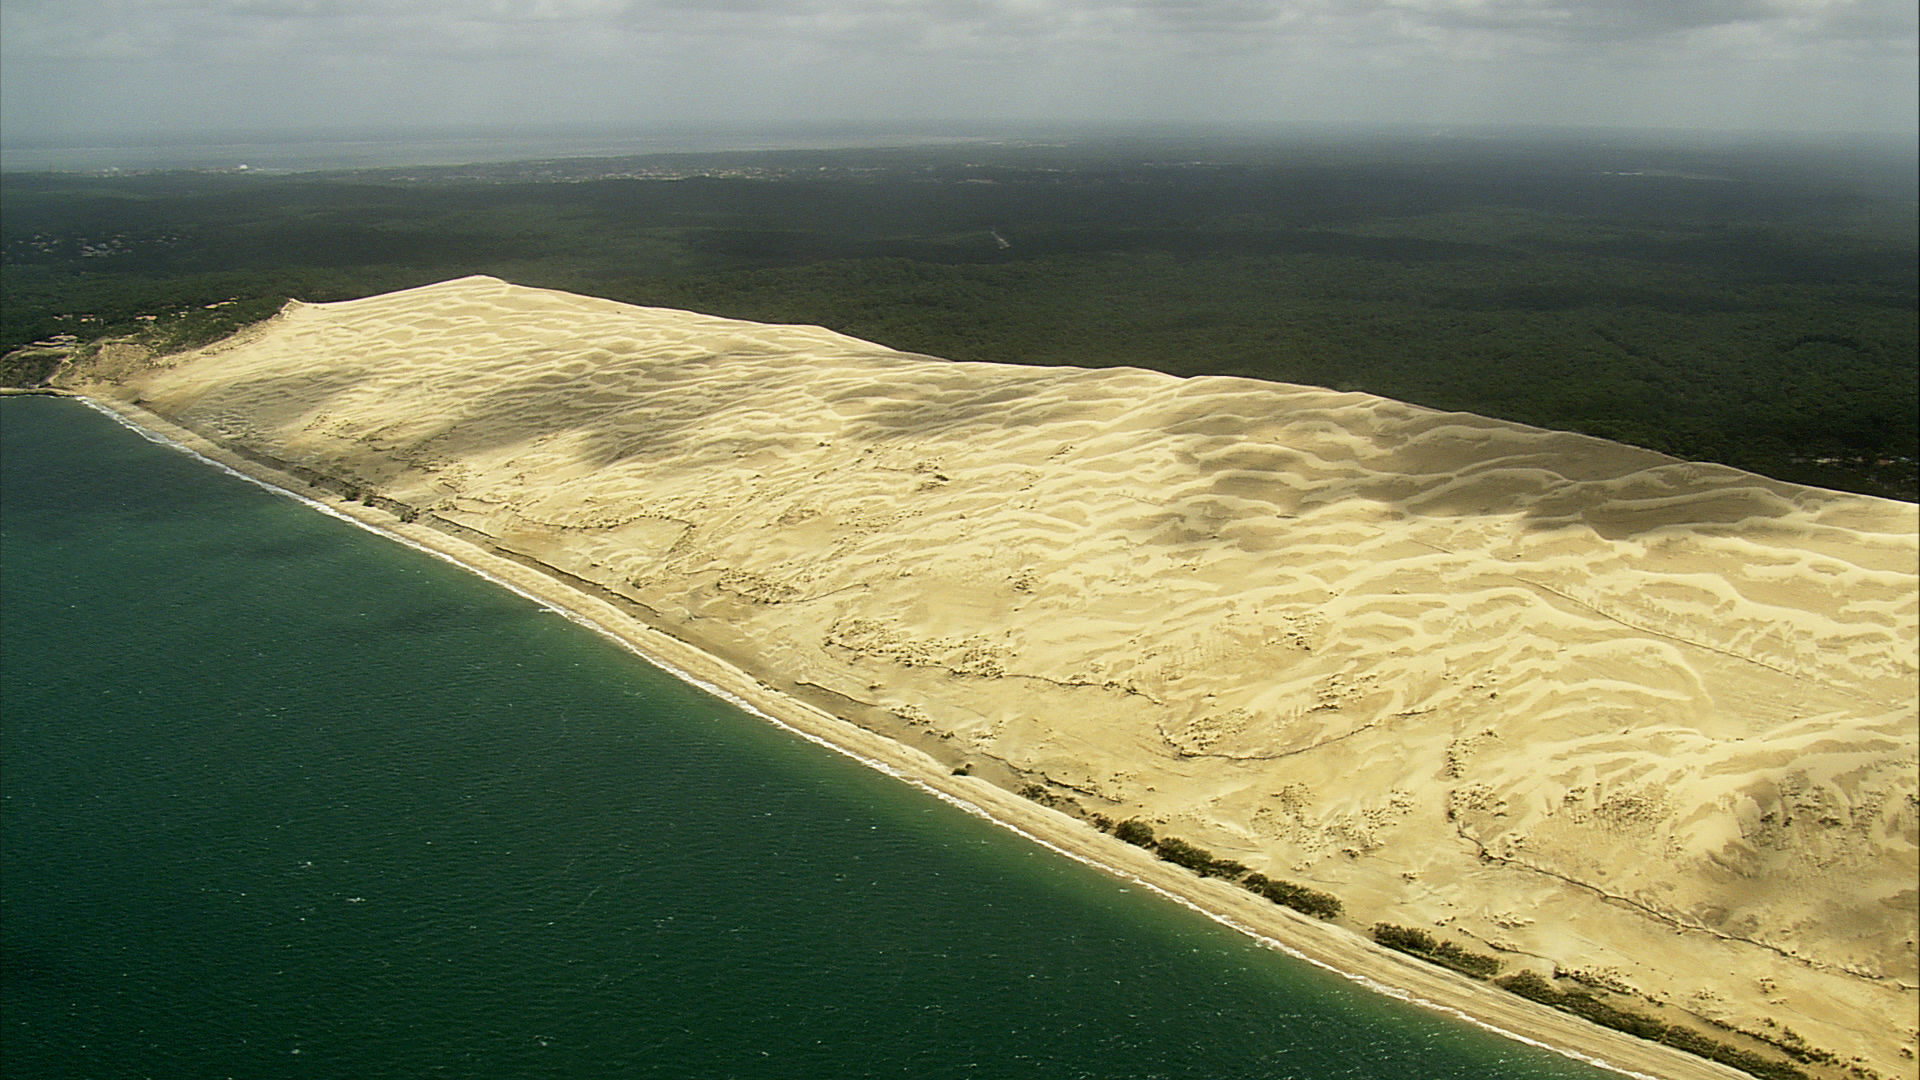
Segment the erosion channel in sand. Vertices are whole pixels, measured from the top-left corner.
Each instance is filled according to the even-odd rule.
[[[109,345],[55,379],[213,457],[437,551],[551,602],[763,712],[1084,858],[1137,877],[1319,961],[1525,1036],[1652,1076],[1730,1076],[1725,1068],[1591,1025],[1366,941],[1367,927],[1392,922],[1594,992],[1672,1024],[1705,1019],[1788,1043],[1784,1032],[1889,1076],[1913,1075],[1916,1001],[1916,508],[1799,486],[1608,442],[1319,388],[1161,373],[946,363],[809,327],[760,325],[468,278],[365,300],[302,305],[215,347],[159,358]],[[1335,895],[1346,911],[1334,924],[1299,916],[1226,881],[1196,877],[1088,825],[1094,815],[1142,821],[1261,873]]]

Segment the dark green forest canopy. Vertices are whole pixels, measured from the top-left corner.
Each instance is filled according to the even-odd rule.
[[[1912,151],[1783,143],[1701,146],[1616,138],[1252,142],[1147,140],[599,159],[272,177],[213,173],[5,176],[0,230],[5,304],[0,346],[175,326],[171,340],[186,343],[292,298],[338,301],[475,273],[632,302],[763,321],[818,324],[893,347],[958,360],[1153,368],[1178,375],[1227,374],[1368,391],[1420,404],[1584,432],[1808,483],[1914,499],[1916,435],[1916,249]]]

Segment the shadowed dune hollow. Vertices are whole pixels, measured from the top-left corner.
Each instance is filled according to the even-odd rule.
[[[1148,372],[946,363],[808,327],[760,325],[468,279],[360,301],[299,306],[225,344],[156,361],[113,349],[65,384],[124,399],[225,445],[306,468],[599,586],[666,631],[740,664],[768,683],[984,776],[1118,819],[1135,816],[1249,866],[1341,896],[1354,922],[1419,925],[1520,968],[1584,970],[1671,1004],[1752,1029],[1776,1018],[1813,1042],[1896,1071],[1911,1070],[1916,976],[1916,521],[1914,506],[1812,489],[1595,439],[1318,388]]]

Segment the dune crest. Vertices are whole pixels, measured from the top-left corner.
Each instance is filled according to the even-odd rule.
[[[1354,924],[1416,924],[1519,967],[1579,969],[1684,1009],[1756,1030],[1773,1021],[1893,1076],[1913,1070],[1920,821],[1916,792],[1916,507],[1813,489],[1589,438],[1324,389],[1123,369],[1024,368],[920,358],[814,327],[761,325],[467,279],[352,302],[294,306],[242,338],[156,363],[71,373],[69,387],[126,401],[243,453],[307,471],[600,588],[664,631],[739,664],[770,685],[986,778],[1160,830],[1344,899]]]

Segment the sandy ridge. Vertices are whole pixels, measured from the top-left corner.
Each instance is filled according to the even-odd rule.
[[[1440,926],[1463,943],[1606,974],[1655,999],[1754,1028],[1771,1018],[1889,1075],[1910,1074],[1914,997],[1916,523],[1912,506],[1797,487],[1595,440],[1313,388],[1121,371],[1009,368],[918,359],[816,328],[760,326],[466,279],[347,304],[296,306],[250,337],[151,367],[130,359],[67,379],[233,448],[347,482],[444,529],[381,520],[479,558],[450,528],[590,584],[600,597],[533,581],[569,609],[601,603],[622,628],[644,618],[786,709],[837,712],[942,777],[964,762],[980,776],[955,780],[1004,819],[1055,815],[982,782],[1035,783],[1113,817],[1134,815],[1268,872],[1336,892],[1359,919]],[[1072,849],[1169,870],[1068,821]]]
[[[617,641],[649,661],[816,742],[853,757],[1060,852],[1146,886],[1289,953],[1391,995],[1633,1077],[1726,1078],[1744,1075],[1684,1054],[1600,1029],[1370,944],[1363,939],[1249,897],[1242,890],[1193,877],[1058,812],[1010,794],[982,778],[954,774],[944,763],[783,694],[747,673],[675,637],[634,622],[626,613],[486,546],[467,543],[431,526],[407,523],[354,502],[311,498],[307,478],[264,466],[128,403],[90,398],[128,424],[221,467],[374,532],[440,556],[564,614]]]

